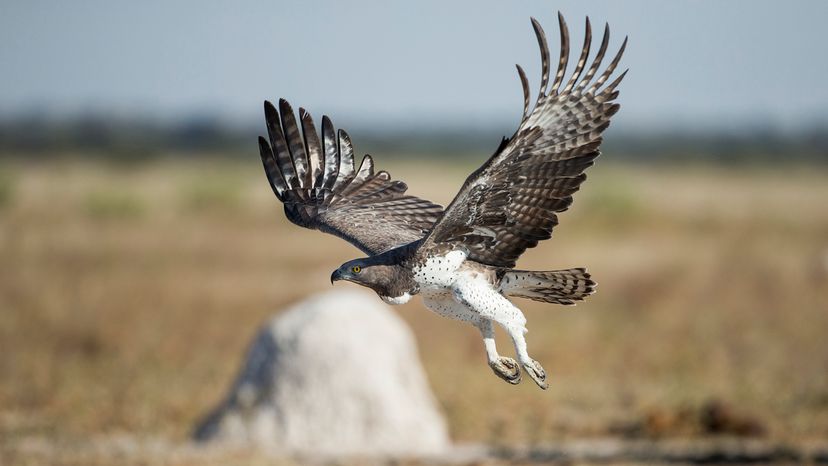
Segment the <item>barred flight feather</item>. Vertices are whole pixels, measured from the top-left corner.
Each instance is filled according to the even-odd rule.
[[[514,135],[504,141],[492,157],[481,167],[469,176],[458,194],[420,246],[423,255],[431,248],[448,243],[469,250],[469,259],[492,266],[510,268],[527,248],[535,247],[539,241],[549,238],[558,222],[557,214],[568,209],[574,201],[572,197],[586,178],[585,171],[600,153],[601,135],[620,106],[614,102],[618,95],[617,87],[627,72],[622,73],[608,85],[604,86],[616,69],[627,44],[626,38],[607,67],[598,75],[609,45],[609,27],[605,26],[603,37],[596,56],[587,69],[592,41],[592,27],[587,17],[583,45],[571,76],[565,79],[570,57],[569,31],[563,17],[559,12],[560,52],[557,67],[550,87],[550,54],[545,33],[539,22],[533,18],[532,23],[540,49],[542,66],[540,86],[534,108],[529,108],[529,83],[523,70],[518,64],[517,69],[523,91],[524,109],[522,119]]]
[[[269,140],[259,137],[259,148],[266,175],[277,198],[283,202],[286,215],[294,224],[327,232],[347,240],[365,252],[372,255],[419,240],[425,235],[442,212],[442,207],[429,201],[405,194],[407,187],[402,181],[393,181],[386,171],[375,173],[373,159],[366,154],[357,170],[354,163],[354,149],[349,135],[343,129],[336,132],[329,117],[323,117],[321,142],[311,116],[300,107],[301,133],[291,105],[281,98],[278,111],[274,105],[266,101],[264,107]]]

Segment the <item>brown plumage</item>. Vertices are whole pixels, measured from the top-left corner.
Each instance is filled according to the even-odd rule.
[[[420,239],[430,228],[443,210],[440,206],[413,196],[406,195],[407,185],[401,181],[392,181],[389,174],[383,170],[375,174],[373,160],[369,154],[364,157],[359,168],[355,169],[353,145],[348,134],[343,130],[335,131],[330,119],[326,115],[322,120],[322,143],[317,134],[311,117],[304,109],[300,109],[303,130],[300,134],[293,111],[287,101],[280,99],[280,112],[268,101],[264,104],[269,140],[259,137],[260,153],[267,177],[276,196],[283,202],[286,215],[294,224],[334,234],[352,243],[368,254],[373,255]]]
[[[557,213],[564,211],[572,204],[572,196],[586,178],[584,172],[598,156],[602,132],[608,127],[610,117],[618,111],[620,105],[612,102],[618,95],[616,88],[624,74],[607,87],[599,89],[616,67],[626,45],[626,39],[611,64],[590,87],[586,88],[598,69],[608,44],[609,30],[607,26],[597,57],[584,78],[579,81],[591,45],[591,26],[587,18],[586,37],[580,58],[567,85],[560,90],[568,60],[568,31],[563,17],[559,14],[562,46],[559,65],[552,87],[547,91],[549,51],[545,35],[537,21],[532,21],[542,52],[543,72],[539,94],[534,109],[530,112],[528,106],[529,89],[523,71],[519,68],[525,99],[524,116],[517,130],[482,167],[470,175],[457,195],[425,240],[423,249],[435,243],[461,244],[469,249],[469,259],[494,266],[511,268],[524,251],[549,238],[558,221]]]
[[[537,20],[531,19],[541,51],[542,77],[533,107],[528,81],[522,67],[516,66],[524,95],[523,117],[513,137],[504,140],[492,156],[468,178],[446,210],[428,201],[405,194],[407,187],[402,181],[392,181],[387,171],[374,172],[373,160],[367,154],[357,170],[350,136],[342,130],[336,132],[329,118],[322,117],[321,141],[310,115],[300,108],[301,129],[288,102],[280,99],[279,110],[265,101],[265,113],[269,139],[259,138],[261,157],[273,191],[283,203],[287,217],[298,225],[334,234],[361,248],[369,257],[346,262],[332,274],[331,281],[347,280],[372,288],[388,303],[402,303],[421,292],[428,307],[445,316],[475,324],[483,336],[489,363],[496,374],[511,384],[520,382],[521,366],[541,388],[546,388],[544,369],[528,355],[524,337],[526,318],[505,296],[520,297],[558,304],[574,304],[594,291],[595,284],[584,268],[550,271],[512,270],[521,254],[551,236],[560,212],[566,211],[599,152],[602,134],[619,108],[617,88],[627,71],[605,85],[617,67],[627,43],[626,38],[605,70],[600,70],[609,45],[609,27],[605,26],[601,45],[588,67],[592,38],[591,25],[587,17],[584,42],[571,74],[566,78],[570,57],[569,33],[562,15],[558,15],[561,45],[557,68],[551,81],[550,54],[545,34]],[[498,355],[494,345],[493,321],[504,327],[513,339],[519,362]]]

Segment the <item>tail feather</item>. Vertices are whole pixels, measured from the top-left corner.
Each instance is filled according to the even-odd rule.
[[[506,272],[501,281],[501,291],[505,296],[525,298],[543,302],[567,305],[574,305],[576,301],[581,301],[587,296],[594,293],[596,285],[585,268],[575,268],[566,270],[546,271],[531,271],[513,270]]]

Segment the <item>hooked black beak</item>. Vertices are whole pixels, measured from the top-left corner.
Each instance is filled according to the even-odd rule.
[[[336,269],[332,274],[330,278],[331,280],[331,284],[333,285],[335,281],[341,280],[342,279],[342,275],[340,271],[341,270]]]

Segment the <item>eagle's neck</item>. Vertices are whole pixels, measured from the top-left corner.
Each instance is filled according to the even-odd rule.
[[[411,297],[419,292],[419,287],[413,276],[409,263],[416,248],[416,243],[412,243],[385,252],[375,256],[364,259],[365,270],[370,272],[370,279],[366,278],[365,285],[370,287],[386,302],[390,304],[402,304],[408,301]]]

